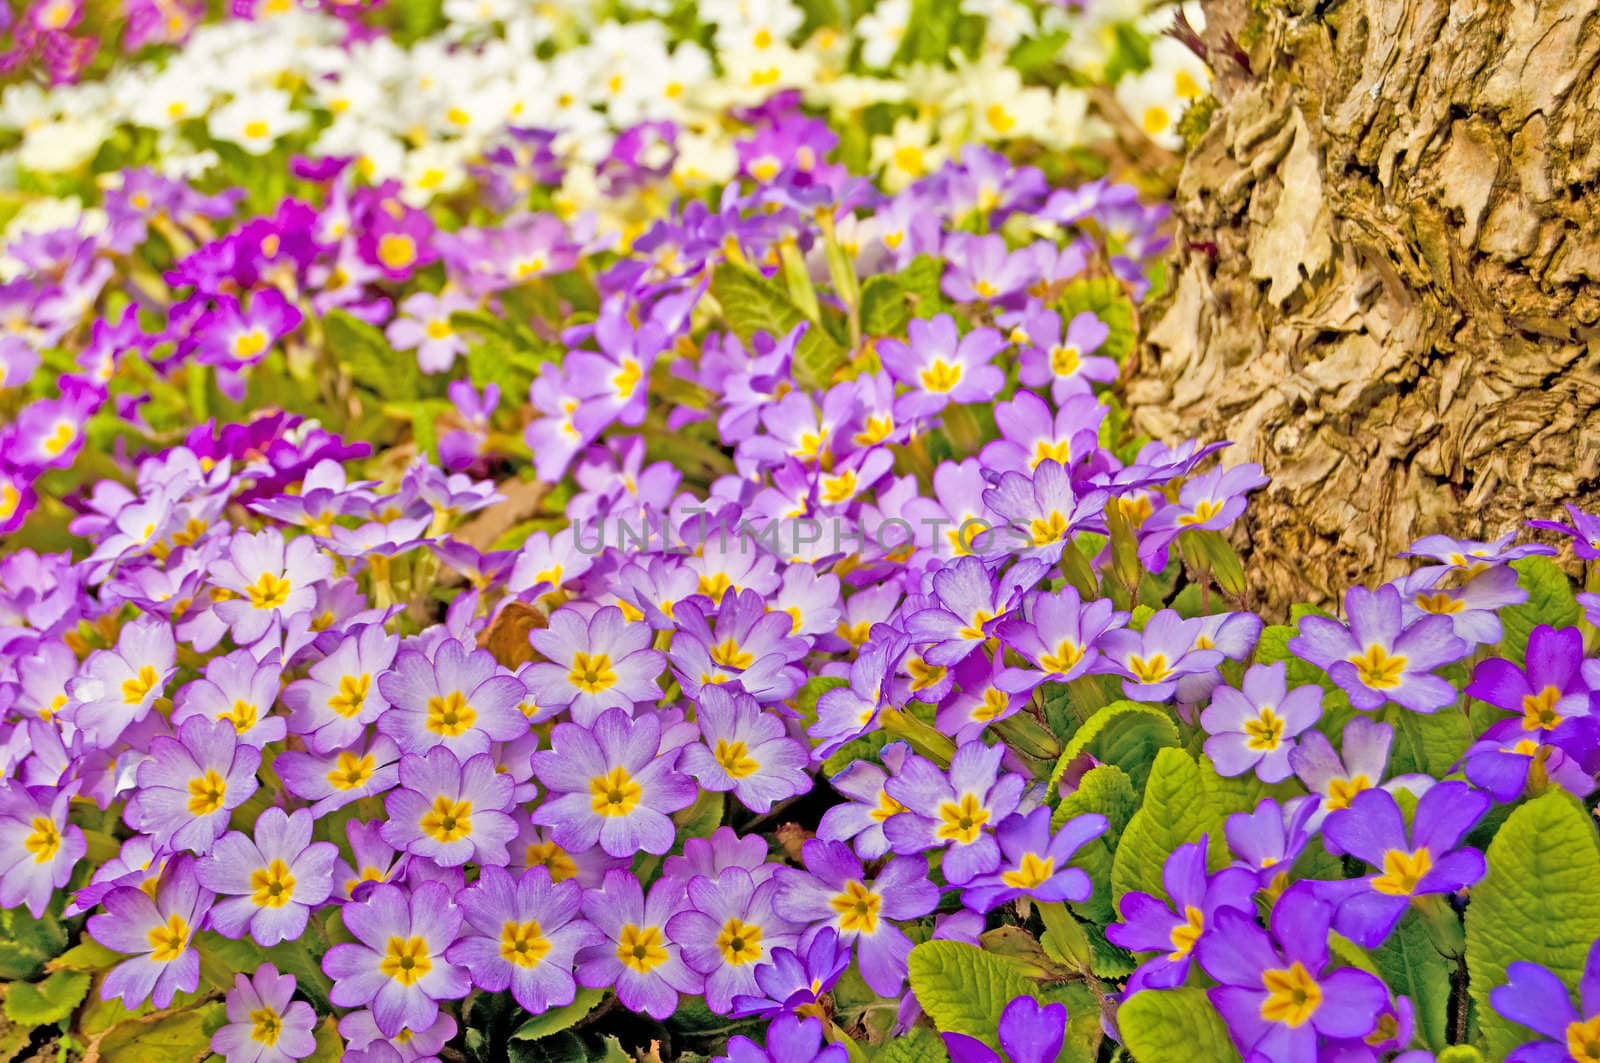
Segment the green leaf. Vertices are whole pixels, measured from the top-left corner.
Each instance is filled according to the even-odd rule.
[[[849,680],[841,676],[814,676],[806,681],[795,696],[795,708],[803,724],[808,727],[815,723],[817,718],[817,702],[827,690],[849,685]]]
[[[1477,1048],[1471,1045],[1455,1045],[1446,1047],[1437,1054],[1436,1063],[1484,1063],[1484,1058]]]
[[[1169,714],[1161,708],[1130,701],[1117,701],[1100,709],[1072,735],[1052,775],[1052,786],[1056,783],[1072,761],[1084,753],[1092,754],[1098,762],[1117,765],[1127,772],[1136,790],[1142,788],[1157,754],[1161,749],[1180,746],[1179,733]]]
[[[1083,353],[1112,358],[1120,364],[1134,348],[1137,338],[1133,304],[1122,284],[1112,276],[1093,278],[1080,278],[1069,283],[1055,303],[1065,330],[1077,314],[1087,312],[1092,313],[1111,330],[1106,340],[1096,351]]]
[[[1102,814],[1108,819],[1108,829],[1104,834],[1082,846],[1070,864],[1087,872],[1093,884],[1093,891],[1087,901],[1071,906],[1082,916],[1101,925],[1115,920],[1111,886],[1114,858],[1121,835],[1138,808],[1138,797],[1129,775],[1115,764],[1101,764],[1084,774],[1075,791],[1063,797],[1052,817],[1052,828],[1057,829],[1069,819],[1090,812]]]
[[[1116,1020],[1127,1048],[1137,1063],[1190,1063],[1199,1059],[1211,1063],[1227,1063],[1240,1058],[1228,1035],[1225,1023],[1199,988],[1179,988],[1170,990],[1143,990],[1126,999],[1117,1011]]]
[[[996,1033],[1001,1012],[1012,999],[1028,992],[1034,984],[1024,965],[961,942],[936,940],[914,946],[908,961],[911,986],[923,1008],[941,1033],[961,1033],[981,1040],[991,1048],[999,1049]]]
[[[317,1026],[315,1032],[316,1046],[312,1054],[304,1063],[336,1063],[344,1057],[345,1045],[337,1027],[337,1020],[331,1015],[324,1018]]]
[[[17,982],[10,985],[5,998],[4,1011],[7,1019],[16,1024],[27,1026],[41,1026],[55,1024],[68,1018],[87,993],[91,980],[90,975],[82,972],[58,971],[38,983]]]
[[[1511,562],[1518,575],[1518,584],[1529,595],[1526,602],[1499,610],[1504,634],[1498,650],[1500,655],[1520,664],[1524,658],[1529,637],[1534,627],[1543,623],[1557,629],[1577,624],[1581,615],[1570,580],[1550,557],[1534,556]]]
[[[721,825],[726,807],[726,796],[723,792],[706,790],[701,792],[695,802],[672,817],[677,829],[677,837],[680,842],[693,838],[707,838]]]
[[[572,1003],[562,1007],[553,1008],[527,1020],[510,1035],[513,1041],[530,1041],[549,1036],[574,1026],[599,1004],[605,995],[605,990],[579,987]]]
[[[1080,980],[1066,983],[1045,986],[1031,994],[1042,1003],[1061,1002],[1068,1008],[1068,1021],[1062,1048],[1056,1058],[1058,1063],[1094,1063],[1104,1036],[1101,1028],[1099,1002],[1088,986]]]
[[[512,1041],[507,1046],[509,1060],[513,1063],[588,1063],[588,1053],[581,1039],[567,1030],[536,1041]]]
[[[215,1021],[225,1017],[225,1006],[219,1001],[169,1014],[154,1022],[132,1020],[121,1023],[109,1031],[99,1043],[100,1058],[108,1063],[149,1063],[153,1060],[177,1060],[197,1058],[208,1049]]]
[[[882,337],[899,335],[912,315],[906,290],[894,275],[878,274],[868,278],[861,288],[860,320],[863,335],[867,337]]]
[[[340,309],[333,309],[325,317],[322,323],[329,351],[337,362],[346,367],[355,381],[385,399],[413,399],[419,394],[420,372],[414,355],[409,352],[395,352],[380,329]]]
[[[913,1027],[906,1035],[894,1038],[881,1045],[871,1057],[872,1063],[943,1063],[949,1058],[941,1038],[933,1031],[925,1027]]]
[[[79,944],[49,961],[46,966],[48,970],[84,971],[93,973],[108,970],[127,958],[122,954],[115,952],[86,936]]]
[[[1468,717],[1455,706],[1447,706],[1430,715],[1418,714],[1396,704],[1391,704],[1382,709],[1381,718],[1395,729],[1389,769],[1391,775],[1419,772],[1441,778],[1448,774],[1472,742],[1474,736]]]
[[[805,387],[825,386],[849,355],[818,323],[806,317],[783,290],[752,269],[724,261],[714,268],[710,289],[734,333],[748,345],[758,332],[766,332],[773,340],[781,340],[802,322],[810,322],[797,346],[793,360],[796,381]]]
[[[1381,977],[1395,994],[1403,994],[1411,1000],[1414,1008],[1417,1028],[1429,1047],[1437,1051],[1446,1045],[1449,1013],[1450,980],[1453,964],[1432,945],[1424,925],[1415,911],[1408,911],[1397,929],[1372,955]]]
[[[1500,1016],[1489,1004],[1489,992],[1506,982],[1505,967],[1512,961],[1530,961],[1546,967],[1570,988],[1579,982],[1590,943],[1600,936],[1600,859],[1595,824],[1581,802],[1563,790],[1553,790],[1514,811],[1487,849],[1488,874],[1474,889],[1466,917],[1467,963],[1470,990],[1490,1058],[1501,1059],[1529,1036],[1526,1029]]]
[[[0,981],[27,981],[42,971],[45,962],[65,949],[68,938],[56,915],[56,910],[47,910],[42,919],[35,920],[25,907],[0,910]]]
[[[1139,808],[1122,833],[1113,865],[1112,884],[1115,899],[1134,889],[1164,898],[1161,875],[1167,856],[1180,845],[1197,841],[1203,835],[1210,835],[1210,856],[1215,860],[1224,850],[1222,826],[1225,815],[1251,807],[1248,794],[1220,779],[1208,765],[1197,764],[1184,750],[1168,748],[1159,751]]]

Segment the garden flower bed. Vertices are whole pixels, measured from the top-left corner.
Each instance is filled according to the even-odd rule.
[[[1268,477],[1223,439],[1146,439],[1125,413],[1147,307],[1168,288],[1170,167],[1213,108],[1190,12],[974,0],[529,5],[506,0],[311,5],[130,0],[116,16],[75,0],[42,0],[11,16],[0,122],[6,239],[0,266],[0,858],[0,1060],[851,1061],[1536,1061],[1600,1057],[1600,844],[1589,808],[1599,765],[1600,520],[1581,511],[1485,543],[1431,534],[1408,547],[1408,576],[1348,589],[1337,609],[1258,610],[1234,535]]]

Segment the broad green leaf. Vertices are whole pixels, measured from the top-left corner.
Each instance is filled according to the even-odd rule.
[[[874,759],[884,746],[894,740],[894,736],[880,729],[872,731],[849,741],[825,760],[822,769],[824,775],[829,778],[836,776],[857,760]]]
[[[336,1063],[344,1057],[345,1045],[337,1027],[337,1019],[330,1015],[324,1018],[317,1026],[315,1031],[316,1047],[312,1054],[304,1063]]]
[[[56,957],[48,962],[47,969],[53,971],[59,970],[97,972],[107,970],[119,963],[126,957],[107,948],[86,935],[79,944]]]
[[[1209,853],[1213,861],[1224,851],[1222,828],[1225,815],[1252,807],[1250,799],[1237,788],[1231,788],[1208,765],[1197,764],[1184,750],[1168,748],[1158,752],[1140,807],[1122,833],[1113,865],[1112,888],[1116,899],[1133,889],[1165,897],[1160,877],[1167,857],[1177,847],[1209,834]]]
[[[82,972],[58,971],[37,983],[17,982],[10,985],[5,998],[4,1011],[7,1019],[16,1024],[27,1026],[42,1026],[57,1023],[69,1017],[87,993],[91,979],[90,975]]]
[[[721,825],[726,807],[726,796],[723,792],[704,790],[693,804],[673,816],[679,842],[694,838],[707,838]]]
[[[999,1049],[996,1033],[1001,1012],[1012,999],[1028,992],[1036,983],[1026,975],[1026,966],[961,942],[936,940],[914,946],[909,958],[910,985],[922,1006],[940,1032],[962,1033],[980,1040],[992,1048]]]
[[[1437,1054],[1436,1063],[1484,1063],[1484,1058],[1477,1048],[1471,1045],[1455,1045],[1446,1047]]]
[[[1413,1005],[1417,1029],[1430,1048],[1437,1050],[1446,1045],[1449,1013],[1450,977],[1454,965],[1433,946],[1418,914],[1412,910],[1405,915],[1397,929],[1372,955],[1381,977],[1394,993],[1408,997]]]
[[[584,1018],[605,997],[605,990],[579,987],[573,1002],[565,1006],[553,1008],[529,1019],[512,1033],[511,1038],[517,1041],[528,1041],[540,1039],[570,1028]]]
[[[1225,1023],[1200,988],[1178,988],[1169,990],[1144,990],[1126,999],[1117,1011],[1117,1023],[1127,1048],[1137,1063],[1192,1063],[1203,1060],[1207,1063],[1228,1063],[1240,1058],[1229,1037]]]
[[[1122,284],[1112,276],[1094,278],[1080,278],[1069,283],[1054,305],[1060,315],[1064,332],[1076,314],[1087,312],[1095,314],[1110,330],[1108,337],[1097,351],[1083,353],[1112,358],[1120,364],[1132,350],[1137,340],[1133,304]]]
[[[1499,1016],[1489,1004],[1489,992],[1507,981],[1504,968],[1513,960],[1542,964],[1571,988],[1579,982],[1590,943],[1600,936],[1600,859],[1595,824],[1581,802],[1563,790],[1553,790],[1514,811],[1487,849],[1488,872],[1474,888],[1466,917],[1468,983],[1490,1059],[1502,1059],[1530,1035],[1526,1029]]]
[[[1071,736],[1052,776],[1052,786],[1056,783],[1071,762],[1084,753],[1091,753],[1098,762],[1115,764],[1127,772],[1135,788],[1142,788],[1157,754],[1161,749],[1180,745],[1179,734],[1169,714],[1161,708],[1130,701],[1119,701],[1100,709]]]
[[[1087,985],[1079,981],[1043,986],[1031,995],[1044,1004],[1059,1002],[1066,1005],[1068,1012],[1068,1021],[1062,1048],[1056,1057],[1057,1063],[1095,1063],[1100,1045],[1104,1038],[1100,1023],[1100,1013],[1098,1001]]]
[[[871,1056],[872,1063],[943,1063],[950,1058],[939,1035],[925,1027],[913,1027],[906,1035],[893,1038],[880,1046]]]
[[[59,909],[45,911],[44,918],[36,920],[26,908],[18,907],[0,910],[0,980],[25,981],[34,977],[43,970],[45,963],[65,949],[69,937],[55,914]]]
[[[225,1006],[220,1001],[166,1015],[153,1022],[132,1020],[121,1023],[109,1031],[99,1043],[100,1058],[108,1063],[149,1063],[153,1060],[181,1060],[197,1058],[209,1048],[213,1024],[225,1017]]]
[[[419,369],[413,352],[395,352],[380,329],[340,309],[333,309],[325,316],[322,322],[328,348],[334,359],[346,367],[354,380],[385,399],[412,399],[419,394]]]
[[[1391,751],[1389,769],[1391,775],[1419,772],[1441,778],[1448,774],[1472,742],[1474,736],[1468,717],[1454,705],[1444,707],[1434,714],[1418,714],[1396,704],[1391,704],[1382,709],[1381,718],[1395,729]]]
[[[756,333],[765,332],[774,340],[781,340],[803,322],[810,322],[797,346],[793,360],[796,381],[806,387],[825,386],[847,359],[847,353],[819,323],[806,317],[782,289],[752,269],[724,261],[714,269],[710,289],[735,334],[748,345]]]
[[[1534,627],[1543,624],[1559,629],[1577,624],[1581,615],[1570,579],[1548,556],[1534,556],[1514,561],[1511,566],[1518,572],[1518,584],[1529,595],[1526,602],[1499,610],[1504,634],[1498,649],[1499,654],[1520,664],[1524,658],[1529,637]]]
[[[231,939],[210,931],[195,936],[193,943],[199,953],[202,987],[208,987],[227,992],[234,988],[235,976],[240,973],[251,975],[268,959],[267,953],[250,938]]]
[[[859,315],[863,335],[870,338],[894,336],[901,334],[911,316],[907,291],[893,275],[878,274],[868,278],[862,287]]]
[[[1064,796],[1052,817],[1052,826],[1057,829],[1070,818],[1092,812],[1104,815],[1108,821],[1107,831],[1081,848],[1070,865],[1086,871],[1093,884],[1093,891],[1087,901],[1072,906],[1077,913],[1099,924],[1105,924],[1115,919],[1111,885],[1114,858],[1121,835],[1138,808],[1138,796],[1128,774],[1114,764],[1102,764],[1093,768],[1085,774],[1074,792]]]
[[[807,680],[794,697],[794,706],[803,724],[808,727],[815,723],[817,718],[817,702],[827,690],[849,685],[848,679],[841,676],[814,676]]]

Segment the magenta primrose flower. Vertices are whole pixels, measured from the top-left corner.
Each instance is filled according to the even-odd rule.
[[[435,746],[424,756],[408,754],[399,763],[400,788],[389,793],[384,800],[388,819],[380,829],[384,840],[394,847],[432,860],[444,867],[458,867],[472,860],[484,864],[505,864],[508,859],[506,844],[516,833],[515,823],[507,813],[512,806],[513,779],[498,771],[493,756],[484,752],[461,762],[445,746]]]
[[[226,830],[231,813],[257,790],[256,772],[262,758],[259,749],[239,742],[233,724],[197,716],[181,723],[176,739],[163,736],[151,739],[149,755],[137,768],[137,789],[128,802],[123,818],[136,830],[153,835],[158,848],[206,853]]]
[[[1004,1053],[998,1054],[979,1039],[958,1033],[946,1033],[942,1035],[952,1063],[1050,1063],[1057,1058],[1065,1038],[1068,1013],[1066,1005],[1059,1002],[1043,1005],[1031,996],[1023,995],[1010,1000],[1000,1016],[996,1037]]]
[[[806,769],[810,758],[810,749],[790,736],[782,718],[763,710],[755,698],[741,691],[730,691],[719,685],[707,685],[699,691],[696,715],[702,741],[684,746],[677,767],[696,780],[701,789],[732,793],[745,807],[756,813],[767,813],[775,803],[810,790],[812,782]]]
[[[1590,946],[1577,987],[1580,1007],[1574,1008],[1571,992],[1559,977],[1541,964],[1518,960],[1506,965],[1506,983],[1489,990],[1490,1005],[1501,1015],[1539,1035],[1506,1056],[1508,1063],[1562,1063],[1587,1056],[1593,1059],[1600,1050],[1600,941]]]
[[[845,1063],[849,1058],[848,1051],[843,1044],[824,1044],[822,1021],[816,1018],[787,1014],[774,1020],[767,1029],[765,1047],[745,1036],[737,1035],[729,1039],[726,1055],[713,1057],[712,1063]]]
[[[317,1016],[309,1003],[292,1000],[296,987],[293,975],[281,974],[273,964],[267,962],[248,978],[243,972],[235,975],[234,988],[226,995],[226,1011],[229,1022],[212,1035],[211,1048],[231,1063],[290,1063],[308,1057],[316,1051],[315,1029]]]
[[[533,772],[550,792],[533,815],[534,822],[552,828],[553,839],[564,849],[581,852],[598,844],[612,856],[631,856],[640,851],[662,855],[671,848],[677,832],[668,814],[692,804],[698,791],[692,779],[676,770],[677,754],[661,752],[661,721],[649,712],[631,720],[624,709],[614,708],[601,713],[590,728],[567,722],[557,724],[551,733],[552,748],[533,754]]]
[[[678,1008],[680,996],[694,996],[703,990],[703,978],[684,963],[679,946],[666,935],[666,923],[686,905],[684,883],[669,877],[658,880],[646,895],[638,879],[624,870],[607,871],[602,887],[584,893],[583,914],[604,938],[582,948],[577,955],[577,980],[590,988],[613,988],[623,1005],[662,1021]]]
[[[608,606],[595,610],[587,620],[574,608],[561,608],[551,615],[548,628],[532,630],[529,637],[535,649],[547,660],[533,664],[524,674],[526,685],[538,705],[544,708],[567,707],[574,722],[589,727],[608,709],[632,710],[637,703],[656,701],[662,693],[657,680],[665,663],[662,653],[649,648],[652,632],[646,624],[627,622],[620,608]]]
[[[912,943],[895,923],[928,915],[938,903],[939,891],[927,877],[927,862],[919,857],[894,857],[872,876],[867,874],[859,858],[844,844],[814,839],[806,841],[801,854],[806,870],[780,868],[777,875],[778,889],[774,904],[777,913],[792,922],[808,926],[799,943],[804,951],[822,928],[832,928],[846,947],[854,945],[863,978],[874,992],[889,998],[900,994]]]
[[[376,886],[364,901],[353,901],[342,907],[343,922],[358,942],[334,945],[323,958],[322,968],[335,981],[329,996],[334,1005],[351,1008],[370,1006],[376,1027],[386,1037],[395,1037],[404,1029],[423,1032],[433,1026],[439,1015],[438,1001],[463,998],[472,986],[468,970],[449,961],[445,954],[457,937],[463,915],[445,884],[427,881],[409,892],[389,883]]]
[[[1195,949],[1203,970],[1220,984],[1206,992],[1226,1022],[1233,1040],[1243,1054],[1286,1063],[1317,1063],[1320,1041],[1362,1038],[1372,1031],[1388,1002],[1388,992],[1375,976],[1352,967],[1330,968],[1328,937],[1333,907],[1315,897],[1307,883],[1289,889],[1273,907],[1270,934],[1256,925],[1253,915],[1228,906],[1215,911],[1214,932],[1202,935]]]
[[[1456,700],[1457,693],[1449,681],[1432,674],[1432,669],[1461,659],[1468,651],[1467,643],[1456,637],[1448,617],[1431,615],[1403,626],[1400,593],[1391,583],[1372,591],[1352,586],[1344,599],[1349,626],[1321,616],[1304,616],[1300,623],[1300,633],[1288,642],[1290,652],[1326,670],[1331,678],[1348,693],[1353,706],[1370,712],[1392,701],[1418,713],[1432,713]]]
[[[339,851],[331,842],[312,842],[313,814],[304,808],[287,815],[281,808],[268,808],[257,818],[251,836],[237,831],[225,835],[195,867],[201,884],[220,896],[211,909],[210,927],[230,938],[248,934],[264,948],[301,937],[312,909],[322,904],[332,893],[334,865]]]
[[[580,916],[583,888],[575,881],[553,882],[547,867],[530,868],[517,878],[501,867],[484,866],[475,885],[460,894],[458,901],[466,918],[462,935],[447,949],[447,959],[469,971],[475,986],[492,992],[509,988],[519,1004],[533,1015],[572,1003],[577,988],[571,971],[577,951],[602,939],[601,931]]]
[[[128,957],[107,974],[101,986],[101,999],[108,1000],[120,997],[125,1007],[135,1009],[147,1000],[158,1008],[168,1007],[177,991],[193,991],[199,984],[200,959],[192,943],[212,903],[212,895],[199,885],[192,858],[182,854],[169,862],[153,892],[133,886],[115,888],[102,899],[106,912],[89,917],[87,931],[99,943]]]

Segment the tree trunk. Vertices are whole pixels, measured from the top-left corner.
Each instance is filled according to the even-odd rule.
[[[1600,1],[1584,0],[1203,0],[1218,106],[1179,180],[1176,283],[1159,305],[1129,397],[1136,425],[1158,438],[1229,438],[1237,444],[1225,461],[1258,460],[1272,478],[1243,521],[1255,605],[1280,615],[1290,601],[1335,599],[1348,584],[1395,576],[1407,567],[1392,556],[1424,533],[1494,536],[1570,501],[1593,504],[1600,493]]]

